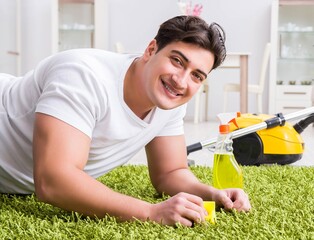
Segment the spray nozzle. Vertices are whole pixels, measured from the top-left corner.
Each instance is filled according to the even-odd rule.
[[[217,114],[217,118],[218,118],[220,122],[219,131],[221,133],[229,133],[230,131],[229,127],[229,123],[231,122],[236,126],[238,127],[236,122],[235,119],[236,118],[241,116],[241,113],[239,112],[229,112],[227,113],[221,113]]]

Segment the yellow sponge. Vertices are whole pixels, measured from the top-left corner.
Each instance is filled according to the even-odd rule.
[[[204,201],[203,203],[203,207],[204,207],[208,214],[205,218],[205,220],[211,223],[211,224],[215,224],[216,222],[215,204],[215,202],[213,201]]]

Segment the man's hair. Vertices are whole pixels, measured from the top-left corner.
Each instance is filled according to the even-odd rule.
[[[223,29],[216,23],[208,24],[202,19],[198,17],[194,16],[178,16],[165,21],[167,22],[162,23],[155,38],[159,51],[169,44],[173,42],[180,42],[188,43],[196,45],[213,53],[215,57],[213,68],[214,69],[221,65],[224,60],[226,56],[225,41],[225,33]]]

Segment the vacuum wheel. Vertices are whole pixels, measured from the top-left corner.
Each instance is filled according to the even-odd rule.
[[[233,139],[233,151],[235,158],[239,164],[244,165],[260,165],[260,161],[263,157],[263,144],[260,138],[257,133],[253,133],[237,138]]]

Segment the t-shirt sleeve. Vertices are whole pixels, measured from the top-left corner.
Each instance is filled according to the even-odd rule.
[[[100,115],[99,98],[96,97],[99,96],[100,87],[96,77],[86,66],[75,63],[67,63],[54,66],[50,71],[45,74],[43,84],[41,88],[42,93],[38,101],[37,106],[35,111],[49,115],[57,118],[80,130],[81,131],[91,138],[96,122]]]
[[[173,110],[172,109],[172,114],[170,119],[167,123],[162,129],[159,133],[158,136],[175,136],[184,134],[184,122],[183,120],[186,113],[186,109],[187,105],[185,104],[181,106]]]

